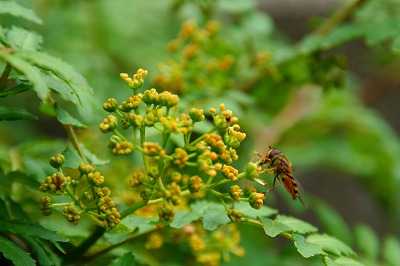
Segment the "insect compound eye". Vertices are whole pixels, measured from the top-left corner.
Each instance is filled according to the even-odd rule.
[[[274,156],[281,154],[281,151],[274,149],[273,149],[269,152],[268,156],[271,160]]]

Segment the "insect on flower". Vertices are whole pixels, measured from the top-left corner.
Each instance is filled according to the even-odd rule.
[[[273,148],[269,146],[269,150],[266,155],[266,156],[261,159],[260,165],[265,165],[263,164],[270,163],[271,168],[266,171],[274,170],[275,176],[273,183],[273,187],[268,190],[269,192],[280,186],[282,182],[286,189],[294,200],[298,198],[305,207],[305,204],[301,197],[299,193],[299,187],[301,191],[302,189],[299,183],[296,179],[293,174],[293,169],[291,163],[286,156],[282,154],[282,152]],[[275,184],[277,179],[280,183],[276,187]]]

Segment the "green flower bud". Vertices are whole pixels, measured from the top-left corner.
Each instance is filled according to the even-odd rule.
[[[162,222],[166,221],[168,222],[172,222],[174,218],[175,214],[175,212],[171,206],[164,206],[159,212],[159,220]]]
[[[104,182],[105,178],[98,172],[92,172],[94,173],[89,173],[87,176],[89,183],[95,186],[101,186]]]
[[[117,109],[118,103],[115,98],[109,98],[103,105],[103,109],[108,112],[113,112]]]
[[[53,209],[52,202],[51,198],[49,196],[45,196],[40,199],[40,205],[39,207],[41,211],[44,216],[49,216],[52,212]]]
[[[256,164],[251,162],[249,163],[248,163],[245,169],[246,177],[246,178],[250,180],[254,180],[258,178],[258,175],[261,170],[261,168]]]
[[[189,113],[190,118],[195,122],[199,122],[204,120],[205,118],[204,114],[204,110],[203,109],[191,108],[190,112]]]
[[[242,189],[237,185],[232,185],[234,186],[231,186],[229,194],[230,195],[232,199],[237,201],[239,200],[242,193]]]
[[[188,188],[190,192],[194,195],[196,195],[199,190],[200,190],[203,185],[203,181],[199,176],[195,175],[195,176],[190,177],[188,181]]]
[[[244,195],[245,197],[249,197],[250,195],[251,194],[255,192],[257,192],[257,190],[253,187],[255,186],[249,185],[245,187],[244,190]]]
[[[118,123],[117,123],[118,121],[116,117],[112,115],[109,115],[108,117],[104,119],[100,125],[100,130],[104,133],[113,131],[117,127]]]
[[[74,204],[74,203],[71,202],[64,208],[63,215],[67,220],[73,224],[75,224],[79,223],[80,219],[80,215]]]
[[[55,156],[50,158],[49,163],[52,167],[56,169],[60,168],[63,164],[65,160],[64,156],[62,154],[58,154]]]
[[[93,166],[89,165],[85,165],[85,164],[81,162],[78,167],[79,172],[83,175],[87,175],[89,173],[93,171]]]
[[[243,217],[243,213],[239,211],[233,209],[229,209],[227,212],[228,217],[229,217],[232,222],[240,222],[242,217]]]
[[[249,197],[249,203],[252,208],[256,209],[260,209],[263,205],[263,201],[266,197],[265,194],[261,193],[259,193],[253,192],[255,193],[251,193]]]

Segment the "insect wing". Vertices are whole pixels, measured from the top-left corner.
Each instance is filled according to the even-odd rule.
[[[296,178],[292,175],[286,174],[281,174],[281,179],[286,189],[291,195],[293,200],[297,199],[298,198],[305,207],[306,205],[303,200],[302,194],[303,190]]]

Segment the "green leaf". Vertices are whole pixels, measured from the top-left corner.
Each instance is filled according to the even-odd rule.
[[[135,265],[135,259],[134,255],[130,252],[126,252],[128,253],[125,253],[121,256],[120,256],[116,259],[112,261],[109,265],[112,266],[124,266],[124,265],[128,266]]]
[[[50,256],[45,249],[46,245],[47,244],[37,242],[36,239],[29,237],[25,235],[24,238],[30,245],[33,251],[36,256],[35,256],[38,260],[39,265],[49,266],[51,265],[55,265],[55,264],[50,258]],[[55,254],[56,253],[53,253],[53,257]]]
[[[90,151],[82,144],[81,145],[80,144],[81,148],[82,149],[84,154],[88,160],[89,160],[91,164],[96,165],[104,165],[109,163],[109,160],[105,160],[98,158],[95,154]]]
[[[64,125],[70,125],[77,128],[86,128],[86,125],[85,125],[76,119],[71,116],[70,114],[60,107],[55,103],[54,105],[54,109],[57,115],[57,120]]]
[[[320,202],[316,202],[315,206],[315,210],[318,217],[322,225],[322,227],[326,233],[334,235],[341,240],[349,244],[351,243],[351,233],[350,229],[347,224],[337,212],[328,205],[324,203]]]
[[[196,212],[189,212],[178,210],[175,212],[175,216],[174,219],[170,224],[171,227],[176,228],[180,228],[200,218],[201,218],[200,214]]]
[[[0,221],[0,232],[9,232],[18,234],[22,235],[26,235],[34,237],[38,237],[44,239],[52,241],[65,242],[69,241],[68,239],[62,236],[57,234],[55,231],[51,231],[45,228],[39,224],[22,221],[17,221]]]
[[[278,216],[275,220],[275,222],[278,222],[287,226],[294,232],[300,233],[301,234],[312,233],[318,231],[318,229],[312,225],[306,222],[301,220],[294,217],[282,215],[278,215]]]
[[[157,227],[155,226],[157,225],[151,224],[158,221],[158,218],[148,218],[134,215],[130,215],[120,221],[122,222],[132,230],[138,232],[138,234],[142,234],[153,230]]]
[[[375,232],[369,227],[365,225],[357,225],[354,230],[356,245],[360,251],[364,253],[363,255],[376,259],[378,257],[380,249],[380,244],[379,239]]]
[[[337,264],[335,265],[344,266],[363,266],[364,264],[351,258],[345,257],[340,257],[336,259],[333,261]]]
[[[39,49],[42,42],[42,37],[34,32],[23,29],[18,27],[12,26],[12,28],[7,31],[6,40],[8,45],[15,50],[21,49],[22,50],[37,50]]]
[[[297,48],[300,53],[303,53],[308,54],[320,49],[322,46],[323,40],[324,40],[323,36],[317,35],[309,35],[305,37],[299,44]]]
[[[357,25],[340,25],[340,26],[331,31],[324,39],[322,42],[322,45],[324,49],[329,49],[340,45],[353,39],[359,38],[363,35],[364,31],[364,27],[361,27]]]
[[[14,265],[26,265],[26,266],[30,265],[34,266],[36,261],[32,259],[29,254],[11,241],[6,238],[2,236],[0,236],[0,251],[3,255],[7,259],[12,261]]]
[[[263,226],[265,232],[268,236],[273,237],[277,236],[278,235],[283,232],[286,232],[291,231],[291,228],[285,225],[270,219],[262,217],[259,217],[260,221]]]
[[[294,244],[296,247],[298,251],[303,257],[308,258],[312,257],[316,255],[326,255],[326,253],[318,246],[311,243],[307,242],[304,236],[297,234],[293,234],[294,240]]]
[[[392,266],[398,265],[398,264],[400,260],[400,241],[396,238],[394,236],[390,236],[386,238],[385,238],[383,246],[383,254],[382,256],[384,260],[385,261],[390,265],[394,265]]]
[[[60,154],[64,155],[65,159],[63,166],[64,167],[75,169],[76,168],[79,166],[80,162],[82,162],[82,159],[74,149],[71,149],[68,145],[63,152]]]
[[[253,10],[256,8],[256,2],[253,0],[223,0],[219,1],[219,7],[223,10],[230,13],[241,13]]]
[[[9,121],[12,120],[28,119],[37,120],[38,118],[36,116],[29,112],[24,109],[20,108],[8,108],[1,106],[0,107],[0,121],[5,120]]]
[[[0,14],[9,14],[13,16],[21,17],[25,19],[35,23],[40,24],[42,23],[41,19],[37,16],[36,16],[32,10],[24,7],[18,4],[17,2],[13,1],[1,1],[0,10]]]
[[[375,21],[373,23],[369,23],[367,28],[366,26],[366,39],[368,44],[370,45],[374,45],[378,43],[386,40],[393,37],[398,36],[398,26],[400,21],[398,17],[393,17],[395,18],[391,18]]]
[[[348,246],[344,243],[337,239],[331,236],[324,234],[314,234],[307,237],[307,242],[316,245],[320,246],[325,252],[335,255],[340,256],[351,256],[355,255],[354,251]]]
[[[259,209],[257,210],[251,207],[248,202],[235,202],[234,205],[234,209],[238,210],[238,211],[242,212],[245,217],[257,219],[255,218],[259,217],[269,217],[279,212],[275,209],[271,208],[264,205]]]
[[[25,75],[28,80],[32,83],[34,89],[37,93],[40,99],[44,100],[46,98],[48,91],[45,81],[40,73],[39,69],[22,59],[16,56],[16,54],[9,54],[5,52],[0,52],[0,59],[8,63],[19,72],[24,75]]]
[[[227,217],[227,212],[225,208],[221,205],[222,206],[217,208],[213,207],[206,208],[203,215],[203,221],[202,219],[203,227],[207,230],[212,231],[214,230],[221,225],[230,223],[230,220],[228,216]]]
[[[6,91],[0,92],[0,98],[6,97],[13,94],[18,94],[26,91],[30,89],[30,86],[25,84],[20,84]]]
[[[43,77],[45,80],[47,85],[51,90],[51,91],[60,95],[64,100],[69,101],[75,104],[75,105],[79,103],[79,98],[77,95],[65,81],[56,76],[52,73],[48,71],[44,72],[42,72]]]
[[[73,91],[80,100],[80,93],[93,93],[92,89],[88,84],[85,78],[76,70],[70,65],[59,59],[42,52],[34,51],[28,51],[24,50],[15,52],[15,56],[17,56],[25,60],[30,62],[34,65],[42,69],[50,72],[66,83]]]

